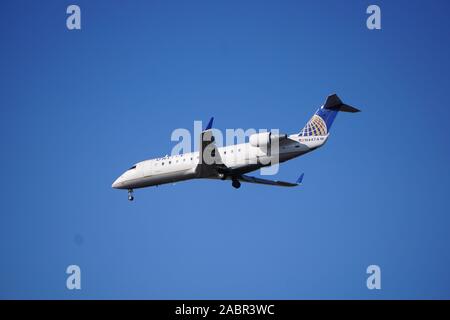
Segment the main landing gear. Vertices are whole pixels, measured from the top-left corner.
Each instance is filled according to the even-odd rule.
[[[134,199],[133,193],[133,189],[128,189],[128,199],[129,201],[133,201]]]
[[[239,189],[241,187],[241,183],[238,181],[240,180],[234,179],[232,181],[232,186],[237,189]]]

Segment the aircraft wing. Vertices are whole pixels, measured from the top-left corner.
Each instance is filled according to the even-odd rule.
[[[217,176],[219,170],[228,168],[224,165],[217,148],[214,137],[212,129],[212,125],[214,118],[211,118],[206,128],[202,131],[200,135],[199,154],[199,163],[196,169],[197,175],[198,177],[205,178],[213,176]]]
[[[302,173],[295,183],[280,181],[269,180],[250,176],[244,175],[239,175],[238,180],[245,182],[259,184],[271,185],[275,186],[292,187],[300,185],[302,182],[304,174]]]
[[[196,173],[198,178],[216,178],[220,175],[224,175],[227,179],[233,179],[233,177],[243,182],[288,187],[298,186],[302,181],[304,174],[301,174],[295,183],[280,181],[275,181],[244,175],[240,169],[233,169],[226,166],[223,162],[217,149],[212,129],[212,126],[214,118],[211,118],[205,129],[200,133],[199,163],[196,168]],[[253,168],[252,171],[256,169],[258,168]]]

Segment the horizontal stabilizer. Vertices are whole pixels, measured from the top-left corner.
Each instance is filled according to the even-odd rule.
[[[332,95],[328,96],[328,97],[324,105],[325,110],[326,109],[333,110],[344,112],[352,112],[350,113],[360,112],[360,110],[346,104],[342,103],[341,99],[335,94]]]

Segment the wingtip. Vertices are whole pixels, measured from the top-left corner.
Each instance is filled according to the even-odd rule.
[[[301,184],[303,180],[304,174],[305,173],[302,173],[297,180],[297,184]]]
[[[213,124],[214,118],[215,117],[211,117],[208,124],[205,129],[206,130],[207,130],[211,129]]]

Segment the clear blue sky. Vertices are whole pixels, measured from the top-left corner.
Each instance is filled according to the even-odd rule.
[[[448,106],[450,62],[448,1],[228,1],[2,1],[0,13],[0,131],[2,180],[0,196],[0,298],[236,298],[292,299],[309,298],[450,298],[449,210],[448,205],[450,111]],[[136,202],[128,203],[125,192],[111,189],[111,182],[125,169],[138,160],[165,155],[174,147],[169,137],[174,128],[192,128],[194,120],[206,120],[213,114],[217,128],[277,128],[286,133],[298,132],[329,93],[337,92],[343,100],[363,110],[360,114],[338,114],[326,147],[283,165],[277,179],[292,180],[305,171],[304,187],[288,189],[247,184],[235,191],[228,182],[196,181],[136,191]],[[382,31],[370,31],[365,27],[367,5],[377,3],[382,9]],[[82,10],[82,31],[66,30],[66,6],[76,2]],[[382,291],[369,291],[366,287],[366,267],[372,263],[382,267]],[[78,264],[82,271],[82,290],[76,292],[65,289],[67,265]]]

